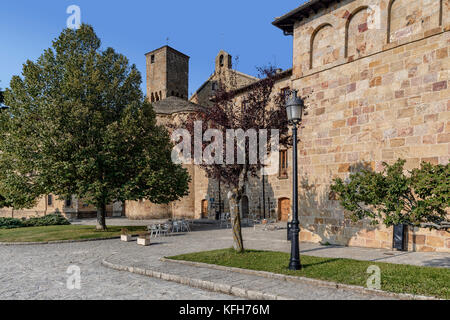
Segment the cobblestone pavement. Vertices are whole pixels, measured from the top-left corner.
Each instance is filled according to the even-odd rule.
[[[124,249],[117,246],[118,241],[105,241],[55,245],[24,246],[0,247],[0,300],[55,300],[109,300],[113,299],[128,300],[217,300],[228,300],[237,298],[193,288],[161,280],[149,278],[128,273],[111,270],[101,266],[101,261],[105,258]],[[66,273],[69,266],[75,265],[81,268],[81,290],[67,290],[67,280],[70,275]]]
[[[64,244],[57,244],[30,246],[0,246],[0,299],[189,299],[233,299],[233,297],[200,290],[177,284],[105,268],[100,264],[104,258],[126,265],[155,265],[166,270],[174,270],[180,267],[163,265],[158,259],[164,256],[170,256],[183,253],[232,247],[231,230],[211,230],[206,226],[196,227],[195,232],[157,239],[153,241],[153,245],[149,247],[141,247],[133,243],[123,243],[117,240]],[[326,257],[347,257],[357,259],[421,265],[437,265],[449,268],[450,254],[394,253],[385,250],[376,250],[357,248],[333,247],[301,243],[302,254]],[[289,252],[290,245],[286,240],[286,230],[264,231],[259,226],[255,229],[247,228],[243,231],[246,248],[274,250]],[[366,299],[371,297],[342,291],[308,286],[297,299]],[[81,290],[70,291],[66,288],[67,268],[72,265],[81,267]],[[263,288],[280,285],[261,278],[247,278],[247,284]],[[183,272],[196,272],[187,269]],[[242,281],[237,278],[232,281]]]

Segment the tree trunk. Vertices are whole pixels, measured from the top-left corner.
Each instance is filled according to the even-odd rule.
[[[106,204],[104,201],[98,205],[97,208],[97,224],[96,229],[98,230],[105,231],[107,230],[106,223]]]
[[[240,211],[240,207],[239,202],[241,197],[239,195],[239,190],[235,189],[230,191],[228,195],[229,200],[231,217],[232,223],[233,238],[234,242],[233,246],[237,253],[244,253],[244,246],[243,242],[241,226]]]

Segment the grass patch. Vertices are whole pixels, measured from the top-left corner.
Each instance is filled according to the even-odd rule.
[[[246,269],[270,272],[280,274],[312,278],[340,283],[365,287],[369,276],[367,272],[368,267],[372,265],[380,266],[381,273],[382,290],[397,293],[406,293],[450,299],[450,270],[445,268],[423,267],[346,259],[324,258],[302,255],[303,271],[292,271],[287,268],[290,258],[290,253],[248,250],[244,253],[238,254],[232,249],[214,251],[180,255],[168,259],[183,260]]]
[[[68,225],[66,226],[57,226],[35,227],[22,228],[5,230],[0,230],[0,242],[44,242],[53,241],[76,240],[107,238],[111,238],[120,236],[122,228],[126,228],[131,233],[146,231],[147,228],[139,226],[127,227],[114,226],[108,227],[108,231],[97,231],[95,226]]]

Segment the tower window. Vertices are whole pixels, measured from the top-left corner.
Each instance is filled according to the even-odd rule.
[[[214,82],[212,84],[212,91],[216,91],[217,89],[217,84],[218,83]]]
[[[151,58],[151,63],[152,65],[155,61],[155,55],[152,55]]]
[[[222,54],[220,57],[220,67],[223,67],[224,65],[224,57]]]

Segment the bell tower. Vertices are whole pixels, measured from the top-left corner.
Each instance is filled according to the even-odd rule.
[[[188,87],[189,61],[190,57],[168,46],[163,47],[146,54],[147,84],[147,96],[150,102],[156,102],[167,98],[173,96],[188,100]]]
[[[217,73],[225,69],[232,69],[232,56],[228,53],[223,50],[221,50],[217,56],[216,58],[215,65],[215,70]]]

